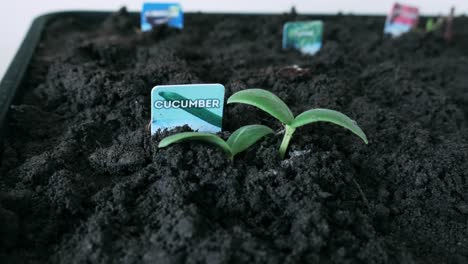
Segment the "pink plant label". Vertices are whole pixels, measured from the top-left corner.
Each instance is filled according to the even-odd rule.
[[[395,3],[391,11],[387,17],[384,30],[384,34],[389,34],[394,37],[399,36],[409,31],[417,26],[419,18],[419,11],[417,7],[414,7],[397,3]]]

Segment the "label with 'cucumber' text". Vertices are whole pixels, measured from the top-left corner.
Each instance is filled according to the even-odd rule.
[[[151,95],[151,133],[154,134],[160,129],[172,129],[176,127],[187,125],[194,131],[216,133],[221,131],[223,114],[225,89],[223,85],[219,84],[189,84],[187,85],[164,85],[153,87]]]
[[[145,3],[141,12],[141,27],[142,31],[150,31],[154,27],[159,25],[166,24],[171,27],[182,29],[184,24],[184,17],[181,5],[177,3]]]
[[[298,50],[305,54],[313,55],[319,51],[322,45],[323,25],[323,21],[305,21],[301,22],[289,22],[284,25],[283,30],[283,48],[286,49],[293,48]]]

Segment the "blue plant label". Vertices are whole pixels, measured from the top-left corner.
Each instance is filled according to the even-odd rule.
[[[284,25],[283,30],[283,48],[288,49],[293,48],[298,50],[305,54],[313,55],[319,51],[322,45],[323,25],[323,21],[305,21],[301,22],[289,22]]]
[[[409,31],[413,28],[417,26],[419,17],[419,12],[418,8],[406,5],[395,3],[391,11],[388,15],[386,20],[384,29],[384,33],[396,37],[401,35]]]
[[[220,84],[191,84],[187,85],[164,85],[153,87],[151,95],[151,133],[154,134],[160,129],[172,129],[176,127],[187,125],[194,131],[216,133],[221,131],[222,127],[225,87]]]
[[[162,24],[166,24],[171,27],[182,29],[184,24],[184,16],[182,8],[180,4],[176,3],[145,3],[142,10],[141,15],[141,27],[142,31],[150,31],[152,28]]]

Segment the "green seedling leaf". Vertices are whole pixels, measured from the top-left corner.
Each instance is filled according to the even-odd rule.
[[[182,133],[176,134],[165,138],[159,143],[158,147],[163,148],[175,143],[178,143],[186,141],[200,141],[209,143],[214,145],[222,149],[229,157],[233,156],[229,146],[226,142],[214,134],[197,132],[184,132]]]
[[[431,18],[429,18],[426,23],[426,32],[432,32],[434,29],[434,24],[435,24],[433,19]]]
[[[328,122],[336,124],[349,130],[358,136],[368,145],[367,137],[355,121],[351,119],[347,116],[337,111],[326,109],[312,109],[304,112],[295,118],[288,106],[279,98],[270,92],[260,89],[247,89],[234,94],[228,99],[228,103],[241,103],[255,106],[270,114],[284,124],[285,131],[284,136],[279,150],[280,156],[284,158],[290,141],[296,129],[307,124],[318,122]]]
[[[266,126],[262,125],[249,125],[240,128],[233,133],[229,138],[227,142],[230,148],[233,156],[247,149],[261,138],[269,134],[273,134],[273,130]]]
[[[226,153],[231,161],[235,155],[247,149],[261,138],[274,132],[269,128],[262,125],[247,125],[249,126],[244,126],[235,131],[226,142],[218,136],[209,133],[191,132],[186,132],[173,135],[165,138],[159,143],[158,147],[163,148],[175,143],[178,143],[186,141],[200,141],[209,143],[219,147]]]
[[[369,143],[365,134],[355,121],[343,114],[337,111],[328,109],[321,109],[317,108],[306,111],[296,117],[291,126],[297,128],[311,123],[318,122],[328,122],[333,123],[349,130],[358,136],[367,144]]]
[[[261,89],[247,89],[238,92],[234,94],[229,98],[227,102],[228,104],[235,103],[241,103],[254,106],[268,113],[279,120],[284,124],[288,125],[292,123],[294,119],[293,114],[287,105],[278,97],[272,93],[268,91]]]

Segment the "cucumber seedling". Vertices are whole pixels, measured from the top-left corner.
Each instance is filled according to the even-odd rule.
[[[367,138],[361,128],[357,125],[355,121],[351,119],[347,116],[335,110],[317,108],[306,111],[295,117],[290,109],[279,97],[268,91],[261,89],[246,89],[233,94],[228,100],[227,104],[236,103],[240,103],[254,106],[268,113],[284,124],[285,132],[279,151],[282,159],[284,158],[290,141],[296,129],[305,125],[316,122],[330,122],[348,129],[359,137],[367,144],[369,144]]]
[[[426,22],[426,24],[425,29],[427,33],[435,31],[439,29],[444,23],[445,19],[443,18],[438,18],[436,22],[435,23],[433,18],[429,18]]]
[[[225,141],[216,135],[208,133],[196,132],[185,132],[173,135],[165,138],[159,143],[158,147],[163,148],[175,143],[178,143],[186,141],[201,141],[213,144],[223,150],[231,161],[233,160],[235,155],[245,150],[255,143],[260,139],[265,136],[273,133],[273,130],[266,126],[262,125],[247,125],[238,129]]]

